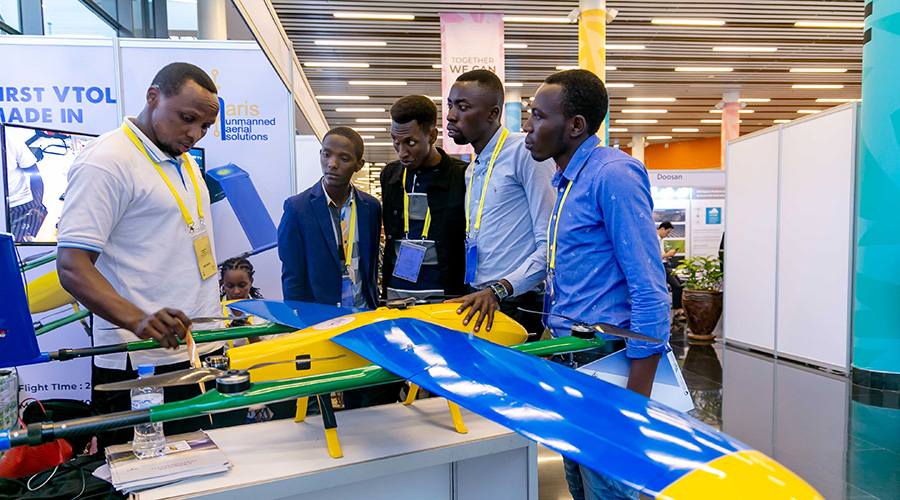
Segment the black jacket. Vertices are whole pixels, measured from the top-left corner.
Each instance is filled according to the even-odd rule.
[[[465,283],[465,170],[468,165],[464,162],[449,156],[442,149],[436,148],[441,155],[438,173],[434,183],[427,188],[426,192],[432,219],[429,239],[434,239],[440,273],[440,280],[446,295],[451,296],[463,295],[467,293],[467,287]],[[383,218],[385,240],[382,281],[382,297],[386,298],[387,285],[392,274],[395,255],[394,241],[404,237],[403,189],[402,178],[405,169],[400,162],[392,162],[383,169],[380,178],[382,188]]]

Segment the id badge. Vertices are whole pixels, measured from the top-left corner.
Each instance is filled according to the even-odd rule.
[[[195,252],[197,257],[198,267],[203,281],[217,274],[217,267],[210,243],[209,236],[206,231],[205,225],[201,225],[199,229],[194,230],[191,235]]]
[[[353,287],[353,283],[349,276],[345,275],[342,279],[341,296],[341,307],[354,307],[355,303],[354,298]]]
[[[466,262],[465,283],[470,284],[475,281],[475,276],[477,264],[477,245],[476,238],[475,237],[466,240]]]
[[[401,244],[394,269],[392,274],[396,277],[414,283],[416,282],[426,253],[426,247],[404,240]]]

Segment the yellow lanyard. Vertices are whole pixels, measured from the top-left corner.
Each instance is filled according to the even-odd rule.
[[[131,129],[127,125],[123,123],[122,128],[128,137],[141,152],[149,162],[153,165],[168,187],[176,200],[189,230],[193,232],[194,229],[193,220],[190,214],[176,190],[157,162],[152,159],[147,152],[142,142]],[[197,181],[191,164],[185,154],[181,154],[182,158],[185,162],[188,173],[191,179],[197,203],[198,216],[202,222],[204,218],[201,201],[201,197]]]
[[[570,190],[574,182],[570,180],[560,201],[555,218],[555,225],[550,221],[547,232],[548,250],[547,259],[550,269],[555,269],[555,264],[557,241],[558,227],[562,209]],[[553,234],[552,245],[550,238],[551,228],[553,228]]]
[[[489,180],[491,176],[493,167],[495,162],[508,134],[508,130],[504,127],[501,133],[500,137],[491,157],[485,178],[475,224],[473,229],[477,232],[480,228],[480,225],[485,197],[487,190]],[[470,207],[469,209],[473,181],[475,174],[474,169],[473,170],[467,191],[466,206],[466,234],[469,234]]]
[[[409,209],[409,195],[406,190],[406,176],[407,172],[405,168],[402,177],[402,183],[404,198],[404,229],[407,239],[410,228]],[[431,225],[431,218],[430,207],[427,207],[426,215],[421,237],[422,241],[426,239]]]
[[[352,190],[350,195],[351,211],[350,223],[348,230],[348,240],[343,242],[343,232],[341,229],[342,242],[344,250],[345,260],[345,266],[346,266],[352,269],[352,250],[356,227],[356,216],[357,214],[355,201],[352,196]]]

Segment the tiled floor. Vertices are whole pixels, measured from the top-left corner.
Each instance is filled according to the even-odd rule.
[[[848,379],[785,361],[776,362],[772,357],[724,346],[721,340],[711,343],[696,343],[686,339],[683,323],[675,323],[670,342],[680,363],[696,407],[692,415],[778,460],[811,484],[828,500],[900,500],[900,410],[869,405],[874,402],[886,406],[897,396],[891,392],[871,393],[851,384]],[[566,487],[561,458],[549,449],[541,448],[539,452],[539,500],[571,500]]]

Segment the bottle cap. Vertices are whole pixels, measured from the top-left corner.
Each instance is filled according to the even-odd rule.
[[[139,377],[145,375],[153,375],[155,370],[154,369],[154,365],[150,365],[144,364],[146,365],[139,365],[137,372]]]

